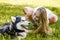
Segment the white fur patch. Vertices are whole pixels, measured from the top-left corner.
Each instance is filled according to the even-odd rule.
[[[24,38],[26,38],[27,34],[26,32],[23,32],[18,34],[21,34],[23,36],[18,36],[18,38],[17,36],[18,40],[20,40]]]
[[[23,30],[25,29],[20,25],[27,25],[28,27],[29,23],[25,18],[26,17],[21,17],[21,21],[16,24],[18,25],[16,25],[18,29]]]
[[[11,15],[12,22],[15,22],[16,21],[16,17],[12,16]]]
[[[17,28],[17,29],[22,30],[27,30],[20,25],[27,25],[28,27],[29,23],[25,18],[26,17],[22,17],[21,15],[21,21],[16,24]],[[22,38],[26,38],[27,34],[27,32],[21,32],[17,34],[23,35],[21,36],[17,36],[18,40],[21,40]]]

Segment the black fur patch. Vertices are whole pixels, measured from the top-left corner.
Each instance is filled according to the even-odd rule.
[[[17,23],[21,21],[21,17],[19,16],[17,16],[16,19],[15,23]]]

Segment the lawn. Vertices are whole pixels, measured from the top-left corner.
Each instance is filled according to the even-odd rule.
[[[0,3],[6,3],[14,5],[20,5],[25,4],[23,5],[28,4],[28,5],[31,4],[29,5],[41,6],[47,6],[56,7],[60,7],[60,0],[0,0]]]
[[[0,25],[1,25],[6,22],[11,22],[11,18],[9,17],[14,16],[18,16],[16,15],[24,16],[23,8],[26,6],[34,7],[36,6],[30,5],[19,5],[15,6],[17,5],[5,4],[0,4]],[[59,18],[57,22],[53,24],[49,25],[56,30],[53,31],[55,31],[51,36],[49,35],[37,34],[29,33],[25,39],[21,39],[24,40],[60,40],[60,8],[58,7],[59,8],[53,7],[48,7],[44,6],[47,8],[53,11],[58,17]],[[6,35],[6,40],[11,40],[9,36],[8,38]],[[3,35],[2,38],[0,35],[0,40],[2,40]],[[33,25],[28,26],[31,27]]]

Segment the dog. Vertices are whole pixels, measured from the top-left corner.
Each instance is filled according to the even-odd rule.
[[[26,38],[27,34],[26,30],[27,30],[30,23],[30,22],[25,19],[25,17],[21,16],[15,16],[17,17],[11,16],[12,22],[13,23],[6,22],[8,23],[3,24],[0,29],[0,33],[4,36],[5,36],[5,33],[11,36],[12,40],[13,38],[14,40],[17,35],[18,40],[21,40],[21,38]]]
[[[36,25],[37,24],[38,28],[34,31],[37,32],[37,30],[39,31],[41,28],[39,29],[39,26],[38,25],[40,25],[40,19],[39,18],[42,18],[40,17],[41,15],[40,14],[45,13],[45,15],[41,17],[44,17],[46,15],[47,20],[45,18],[43,20],[46,20],[48,22],[46,24],[49,25],[50,23],[54,23],[57,22],[58,19],[57,15],[54,14],[52,11],[46,8],[43,7],[31,8],[31,7],[24,7],[23,12],[24,12],[25,16],[26,19],[30,19],[30,21]],[[46,34],[50,34],[50,32],[52,32],[52,29],[50,27],[45,27],[44,30]],[[39,29],[39,30],[38,30]]]

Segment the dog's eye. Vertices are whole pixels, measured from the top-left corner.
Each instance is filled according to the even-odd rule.
[[[24,21],[26,20],[21,20]]]

